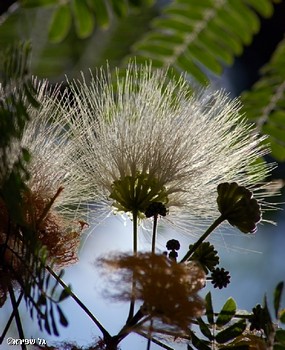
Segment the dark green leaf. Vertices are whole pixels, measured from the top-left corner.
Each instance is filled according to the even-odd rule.
[[[208,326],[203,320],[202,318],[198,318],[197,320],[201,331],[203,335],[207,337],[209,340],[213,340],[213,337],[211,331]]]
[[[69,4],[65,4],[58,6],[53,15],[50,23],[48,36],[50,41],[54,43],[58,43],[62,41],[67,35],[70,29],[71,25],[72,18],[71,17],[71,12]]]
[[[54,316],[53,307],[53,306],[51,303],[50,310],[50,315],[51,321],[53,332],[54,335],[59,336],[59,334],[56,324]]]
[[[141,42],[144,46],[143,55],[150,57],[156,57],[157,47],[163,42],[158,38],[162,36],[171,37],[171,45],[167,47],[169,51],[161,52],[159,56],[165,67],[172,65],[178,72],[182,70],[193,76],[198,82],[204,85],[208,81],[207,76],[204,72],[206,67],[210,72],[220,75],[223,69],[221,61],[231,65],[235,55],[242,53],[243,45],[250,43],[254,35],[258,30],[260,26],[260,20],[256,13],[255,9],[263,15],[269,13],[268,9],[272,8],[269,0],[263,0],[266,11],[260,10],[260,6],[254,2],[249,4],[245,1],[228,1],[224,2],[214,1],[194,1],[180,0],[178,1],[170,1],[163,7],[162,16],[156,17],[151,24],[152,31],[146,34],[139,43],[135,45],[134,55],[139,55],[141,51]]]
[[[210,348],[207,344],[211,344],[210,343],[198,338],[194,333],[193,331],[190,331],[190,335],[192,343],[198,350],[211,350],[211,346]]]
[[[224,329],[217,334],[215,338],[218,343],[223,344],[241,335],[246,328],[246,322],[245,320],[241,320],[237,322],[225,329]]]
[[[46,299],[46,295],[42,293],[40,295],[37,303],[40,305],[46,305],[47,300]]]
[[[64,300],[70,296],[71,289],[70,285],[69,287],[63,289],[61,293],[59,298],[59,302],[63,301]]]
[[[83,39],[86,38],[91,35],[92,32],[94,28],[94,17],[92,13],[88,7],[86,3],[86,0],[72,0],[73,7],[73,11],[75,24],[76,32],[79,38]]]
[[[200,84],[205,85],[207,84],[209,80],[208,79],[206,74],[193,62],[192,58],[188,56],[188,53],[183,54],[185,55],[179,57],[176,62],[177,65],[183,70],[190,73]]]
[[[280,143],[285,145],[285,124],[283,129],[274,125],[274,124],[269,123],[264,125],[262,130],[265,134],[269,134],[271,137],[280,141]]]
[[[208,321],[210,324],[214,324],[214,313],[212,303],[211,292],[208,292],[205,298],[206,304],[206,314]]]
[[[285,324],[285,309],[284,309],[282,310],[281,310],[279,314],[279,318],[280,322],[283,322],[281,323]]]
[[[221,64],[212,56],[210,52],[209,51],[207,55],[206,56],[204,51],[197,45],[193,44],[188,52],[189,56],[191,56],[200,63],[201,63],[208,69],[214,73],[219,74],[221,74],[222,70]]]
[[[281,329],[279,329],[276,331],[275,338],[280,344],[281,342],[281,345],[285,345],[285,330]]]
[[[40,7],[47,6],[56,5],[58,4],[58,0],[22,0],[20,5],[26,8],[36,7]]]
[[[95,15],[98,25],[103,28],[107,28],[109,25],[109,15],[107,5],[105,1],[103,0],[88,0],[88,3],[90,7],[93,11]]]
[[[48,314],[46,310],[44,320],[44,325],[45,329],[47,332],[47,333],[51,335],[51,330],[50,328]]]
[[[245,2],[249,4],[251,6],[264,17],[269,17],[271,16],[273,12],[273,8],[272,1],[264,0],[245,0]]]
[[[267,299],[265,295],[264,299],[264,303],[263,310],[264,308],[263,317],[263,321],[264,325],[263,328],[266,336],[269,337],[273,334],[274,330],[274,326],[272,322],[270,313],[268,307],[267,303]]]
[[[280,303],[284,286],[284,282],[280,282],[276,287],[274,293],[274,301],[275,317],[278,318],[278,314],[280,306]]]
[[[259,81],[256,82],[251,90],[243,94],[242,98],[244,106],[244,111],[250,120],[254,121],[261,132],[270,136],[267,140],[270,144],[271,152],[273,157],[280,161],[285,161],[285,155],[285,90],[284,86],[285,68],[285,38],[279,44],[269,62],[261,70],[262,75]]]
[[[122,17],[126,15],[127,11],[127,4],[125,0],[111,0],[111,4],[113,9],[115,13],[118,17]]]
[[[68,322],[61,309],[57,304],[57,309],[60,319],[60,321],[61,325],[65,327],[68,326]]]
[[[28,150],[24,148],[22,148],[22,156],[24,161],[28,163],[30,161],[31,157],[31,156]]]
[[[273,349],[274,350],[285,350],[285,346],[277,344],[274,344]]]
[[[40,107],[40,103],[37,100],[35,96],[36,96],[36,91],[31,81],[29,81],[25,83],[23,87],[24,89],[25,95],[27,99],[27,100],[31,105],[31,106],[35,108],[39,108]]]
[[[224,305],[220,312],[216,321],[217,326],[223,326],[228,323],[232,319],[235,314],[236,310],[236,304],[234,300],[235,299],[229,298]]]

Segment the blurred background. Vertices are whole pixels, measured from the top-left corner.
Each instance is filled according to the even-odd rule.
[[[70,78],[77,78],[81,71],[85,72],[105,64],[107,59],[111,68],[125,65],[129,57],[137,56],[137,42],[155,25],[153,21],[161,16],[172,1],[94,1],[101,6],[94,8],[81,5],[86,1],[74,1],[73,11],[69,9],[69,1],[36,0],[10,1],[0,0],[0,50],[20,40],[29,40],[32,45],[31,70],[33,74],[49,81],[53,84],[62,82],[66,75]],[[266,219],[277,222],[276,226],[268,224],[260,225],[256,235],[246,235],[234,230],[220,230],[214,233],[214,241],[220,256],[221,265],[231,272],[231,284],[225,289],[217,291],[209,283],[203,292],[210,290],[213,294],[214,308],[218,311],[228,297],[233,296],[239,308],[249,310],[258,303],[262,303],[264,294],[267,294],[270,308],[272,309],[273,291],[278,282],[285,279],[285,225],[284,204],[279,204],[280,210],[267,214]],[[128,305],[112,303],[102,295],[104,286],[96,268],[96,258],[115,250],[128,251],[132,250],[131,235],[131,222],[108,217],[100,226],[91,228],[84,236],[78,264],[65,269],[64,281],[71,284],[73,290],[90,309],[111,334],[116,333],[124,324],[128,311]],[[243,47],[239,54],[234,55],[231,64],[223,64],[221,75],[202,69],[215,86],[226,89],[233,97],[238,96],[253,86],[261,76],[260,70],[270,59],[279,42],[283,39],[285,31],[285,2],[272,2],[272,14],[266,18],[257,13],[260,27]],[[74,341],[83,346],[91,343],[101,335],[96,327],[72,300],[68,299],[64,303],[64,309],[69,321],[69,327],[60,329],[60,338],[50,336],[38,330],[37,321],[32,321],[26,312],[25,305],[21,305],[21,313],[27,338],[43,338],[51,345],[55,341]],[[182,257],[191,241],[184,236],[178,236],[173,230],[160,235],[159,248],[163,252],[167,240],[173,238],[179,239],[182,246],[180,256]],[[121,344],[121,350],[146,349],[146,340],[136,335],[130,335]],[[285,174],[285,166],[284,159],[278,159],[278,165],[273,172],[272,179],[284,184]],[[11,306],[7,302],[0,311],[0,330],[4,328],[11,311]],[[149,249],[149,243],[142,233],[139,246],[143,249]],[[285,203],[285,193],[283,188],[281,195],[272,199],[272,202]],[[14,324],[8,336],[18,337]],[[184,349],[187,345],[183,344],[174,347]],[[277,161],[272,157],[267,157],[268,162]],[[189,0],[193,2],[193,10],[197,5],[197,1]],[[59,3],[67,7],[59,9]],[[160,348],[153,344],[152,350]],[[3,344],[2,349],[10,348]]]

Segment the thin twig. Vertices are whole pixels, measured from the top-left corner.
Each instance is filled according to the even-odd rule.
[[[152,342],[157,345],[167,350],[175,350],[175,349],[167,345],[152,337],[151,339],[151,343]],[[137,331],[136,333],[147,339],[149,339],[149,338],[148,334],[147,334],[143,332]]]
[[[80,299],[70,290],[69,289],[69,294],[73,299],[83,310],[91,319],[96,325],[100,330],[105,338],[111,338],[111,336],[107,330],[104,327],[90,311]],[[47,271],[58,281],[60,285],[66,289],[68,289],[68,287],[62,279],[48,266],[46,266]]]
[[[12,306],[14,312],[16,324],[20,339],[25,339],[24,333],[20,317],[18,309],[18,307],[14,292],[13,288],[11,284],[9,284],[8,288]],[[21,349],[23,350],[27,350],[27,348],[23,341],[21,344]]]
[[[133,254],[136,255],[137,255],[137,248],[138,250],[137,243],[137,233],[138,217],[138,213],[135,209],[132,213],[133,219]],[[130,303],[129,313],[127,319],[126,324],[128,324],[133,317],[134,313],[135,303],[135,299],[134,292],[136,287],[136,283],[133,278],[132,285],[132,291]]]
[[[158,219],[158,215],[156,213],[154,216],[153,222],[153,226],[152,241],[152,252],[154,255],[155,251],[156,237],[157,223]]]
[[[24,294],[22,290],[19,296],[15,306],[16,306],[16,311],[13,307],[13,310],[8,321],[0,338],[0,345],[2,344],[5,337],[10,327],[14,317],[15,317],[15,313],[19,306]]]
[[[214,221],[214,222],[205,232],[194,244],[181,261],[181,262],[185,262],[196,250],[211,233],[226,219],[221,215],[218,219]]]

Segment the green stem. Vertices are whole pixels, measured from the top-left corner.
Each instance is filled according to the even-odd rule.
[[[134,256],[137,255],[138,250],[137,237],[137,233],[138,217],[138,213],[135,209],[132,213],[133,217],[133,252]],[[134,291],[136,286],[134,279],[132,282],[132,294],[130,303],[130,307],[128,317],[126,323],[127,325],[133,317],[134,313],[135,299],[134,295]]]
[[[70,290],[69,289],[69,293],[70,295],[73,299],[79,306],[91,319],[96,325],[100,330],[105,338],[110,338],[111,340],[111,336],[108,332],[97,319],[76,295]],[[66,289],[68,289],[68,287],[62,279],[48,266],[46,266],[47,271],[58,281],[60,285]]]
[[[133,211],[132,213],[133,217],[133,254],[136,255],[137,253],[137,249],[138,251],[137,247],[138,243],[137,245],[137,233],[138,217],[138,213],[137,211]]]
[[[154,215],[153,227],[152,240],[152,252],[154,255],[155,251],[156,237],[157,225],[158,215],[156,215],[158,214]]]
[[[174,350],[175,349],[171,347],[154,338],[153,339],[152,337],[151,342],[159,346],[164,349],[170,350]],[[146,334],[142,332],[137,331],[136,333],[147,339],[149,339],[147,334]]]
[[[131,331],[136,325],[144,316],[140,308],[135,315],[129,320],[115,337],[112,337],[117,339],[118,343],[124,339]]]
[[[222,214],[219,218],[214,221],[214,222],[205,232],[194,244],[189,250],[181,261],[181,262],[185,262],[196,250],[211,233],[222,223],[225,219],[223,215]]]
[[[158,215],[156,214],[154,215],[153,224],[152,242],[152,254],[155,254],[156,236],[157,227]],[[152,335],[150,331],[149,334],[149,336],[147,344],[147,350],[150,350],[151,346],[152,339]],[[153,324],[153,320],[151,320],[150,326],[150,330],[152,328]]]

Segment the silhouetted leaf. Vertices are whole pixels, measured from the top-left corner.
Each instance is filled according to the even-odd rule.
[[[192,343],[198,350],[211,350],[211,347],[206,344],[210,344],[210,343],[198,338],[194,333],[193,331],[190,331],[190,335]]]
[[[272,56],[269,63],[264,66],[261,71],[261,77],[253,86],[251,90],[242,94],[242,99],[244,106],[244,110],[248,118],[252,121],[256,123],[257,128],[261,133],[269,135],[269,137],[266,141],[270,143],[271,153],[278,161],[285,161],[285,40],[283,39],[279,44]]]
[[[241,320],[237,322],[225,329],[224,329],[217,334],[215,338],[218,343],[223,344],[235,338],[243,333],[243,332],[246,328],[246,322],[245,320]]]
[[[276,287],[274,293],[274,304],[275,314],[276,318],[278,318],[278,314],[280,306],[280,303],[284,286],[284,282],[280,282]]]
[[[60,319],[61,326],[62,324],[64,327],[68,326],[68,322],[61,309],[57,304],[57,309]]]
[[[203,320],[202,318],[198,318],[197,320],[201,331],[203,335],[207,337],[209,340],[213,340],[213,337],[211,331],[208,326]]]
[[[206,314],[208,321],[210,324],[214,324],[214,313],[212,303],[212,299],[211,294],[212,293],[208,292],[205,298],[206,304]]]
[[[59,298],[59,302],[63,301],[64,300],[70,296],[71,289],[70,285],[68,288],[64,288],[61,293]]]

